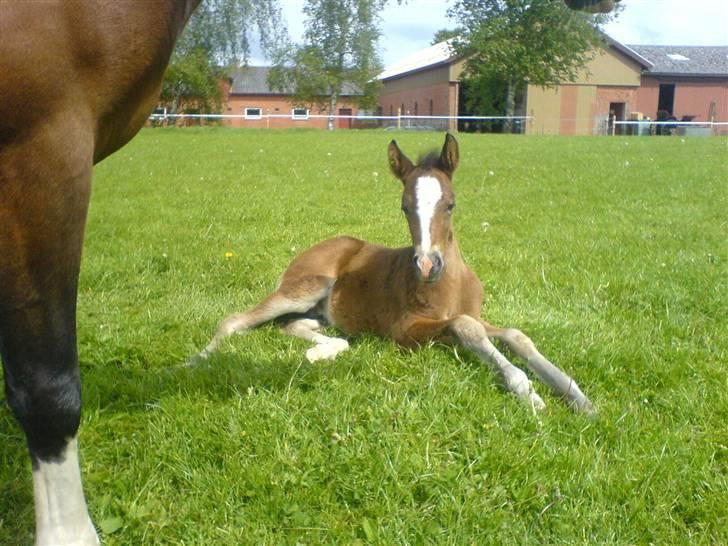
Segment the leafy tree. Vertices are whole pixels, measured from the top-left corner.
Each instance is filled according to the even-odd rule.
[[[593,13],[608,13],[614,10],[615,6],[622,0],[564,0],[568,7],[572,9],[581,10]]]
[[[290,46],[288,51],[278,55],[269,76],[269,83],[274,88],[282,90],[292,90],[294,101],[303,104],[316,105],[329,112],[328,128],[333,130],[337,103],[346,85],[352,85],[360,94],[355,98],[361,107],[374,107],[379,83],[374,78],[382,68],[375,48],[380,35],[379,24],[379,14],[387,0],[307,0],[303,10],[306,17],[303,45]]]
[[[597,29],[611,17],[607,15],[590,15],[569,10],[561,0],[456,0],[448,15],[457,21],[461,32],[454,44],[455,52],[467,58],[464,78],[472,91],[485,87],[492,89],[494,81],[501,81],[505,91],[505,115],[514,116],[516,94],[530,84],[551,87],[565,81],[572,81],[593,55],[602,38]],[[507,121],[503,131],[510,132],[513,126]]]
[[[431,46],[439,43],[459,36],[459,30],[455,29],[439,29],[435,34],[431,42]]]
[[[239,63],[241,59],[246,59],[250,50],[251,40],[257,39],[264,51],[275,51],[288,35],[283,24],[278,0],[204,0],[192,15],[174,51],[162,85],[161,100],[170,106],[173,114],[180,108],[186,111],[203,112],[219,111],[224,97],[221,82],[226,74],[224,67]]]

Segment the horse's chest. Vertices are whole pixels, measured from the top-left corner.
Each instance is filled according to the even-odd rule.
[[[408,317],[414,315],[436,319],[448,319],[449,307],[437,294],[422,287],[418,288],[411,280],[398,276],[380,275],[375,272],[364,274],[360,272],[351,272],[340,276],[335,283],[329,296],[327,313],[329,321],[351,334],[372,333],[385,337],[392,337],[397,324],[401,323]]]

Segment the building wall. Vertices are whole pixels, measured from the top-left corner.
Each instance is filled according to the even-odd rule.
[[[638,86],[640,85],[641,67],[638,63],[611,47],[600,49],[572,83],[584,85]]]
[[[379,104],[383,115],[417,115],[452,116],[457,115],[458,102],[458,82],[451,80],[451,65],[444,65],[412,74],[394,78],[384,81],[379,97]],[[443,120],[442,127],[453,131],[457,129],[454,119],[450,122]],[[426,121],[421,123],[433,124]]]
[[[644,115],[654,119],[656,115],[659,96],[659,84],[664,83],[675,84],[675,93],[673,113],[679,120],[686,115],[695,116],[695,121],[710,121],[710,113],[711,103],[715,103],[715,121],[728,121],[728,78],[722,79],[700,79],[659,78],[651,76],[643,76],[642,85],[638,93],[638,108]]]
[[[561,95],[561,91],[564,86],[560,86],[552,88],[542,88],[538,86],[529,85],[527,91],[527,101],[526,112],[531,118],[526,125],[526,134],[543,134],[550,135],[559,134],[560,129],[561,109],[562,104]]]
[[[533,134],[591,135],[605,132],[610,102],[625,102],[625,112],[627,116],[637,107],[637,98],[636,91],[640,84],[640,66],[611,47],[599,51],[572,83],[565,84],[549,89],[544,89],[538,86],[529,85],[527,91],[526,113],[533,118],[526,126],[526,133]]]
[[[264,115],[281,115],[286,117],[276,118],[265,118],[256,120],[237,118],[224,120],[225,124],[235,127],[262,128],[317,128],[326,129],[328,121],[326,118],[310,118],[306,120],[296,120],[292,119],[293,104],[288,97],[279,95],[229,95],[224,113],[228,114],[241,115],[245,114],[245,108],[261,108]],[[339,100],[337,106],[337,115],[339,109],[347,108],[352,109],[353,116],[357,114],[359,108],[349,99],[345,97]],[[325,115],[328,113],[315,107],[308,113]],[[337,126],[350,125],[344,120],[337,120]]]

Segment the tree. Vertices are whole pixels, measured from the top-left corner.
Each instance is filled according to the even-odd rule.
[[[346,86],[352,86],[358,92],[357,101],[364,108],[375,106],[379,82],[374,79],[382,68],[375,48],[380,35],[378,15],[387,0],[307,0],[303,10],[306,17],[303,45],[289,47],[289,51],[278,55],[269,76],[269,82],[272,87],[281,90],[293,90],[293,100],[301,104],[318,105],[329,112],[328,129],[333,130],[337,103]]]
[[[439,29],[435,34],[431,42],[431,45],[435,45],[442,42],[458,37],[460,31],[456,29]]]
[[[238,63],[249,55],[251,40],[257,40],[264,51],[275,51],[286,38],[287,32],[283,24],[278,0],[205,0],[192,15],[174,51],[162,84],[161,100],[169,105],[173,114],[181,107],[187,111],[203,112],[220,111],[224,94],[221,83],[226,74],[225,67]]]
[[[457,0],[449,12],[449,16],[458,22],[461,36],[453,41],[456,53],[467,58],[464,78],[472,91],[484,86],[492,89],[493,81],[501,81],[505,90],[505,115],[514,116],[516,94],[529,84],[550,87],[565,81],[573,81],[589,60],[602,39],[597,28],[611,17],[607,15],[590,15],[569,10],[561,0]],[[509,119],[503,130],[510,133],[512,126]]]
[[[565,2],[570,9],[581,10],[593,13],[610,13],[621,0],[565,0]]]

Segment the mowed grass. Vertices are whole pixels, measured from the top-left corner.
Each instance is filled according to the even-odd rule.
[[[600,410],[595,419],[574,415],[537,383],[549,409],[537,416],[499,388],[493,374],[472,356],[433,344],[413,353],[369,336],[352,340],[352,350],[333,362],[310,364],[303,358],[307,344],[267,327],[229,341],[208,364],[192,369],[174,368],[207,342],[220,318],[252,305],[274,287],[280,273],[297,252],[326,237],[344,233],[395,246],[408,245],[406,225],[399,210],[400,184],[387,172],[386,145],[393,136],[411,157],[442,144],[443,134],[366,132],[278,132],[217,129],[144,130],[132,143],[97,167],[80,285],[78,326],[84,401],[81,435],[83,475],[92,513],[106,544],[264,544],[444,544],[728,544],[728,142],[723,138],[554,138],[460,135],[461,167],[455,177],[458,204],[454,221],[461,249],[487,290],[485,316],[491,323],[521,327],[545,354],[574,377]],[[30,467],[20,431],[6,408],[0,414],[0,544],[29,544],[33,522]]]

